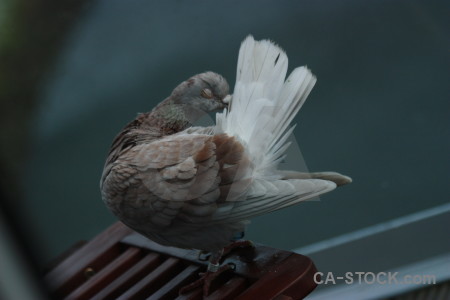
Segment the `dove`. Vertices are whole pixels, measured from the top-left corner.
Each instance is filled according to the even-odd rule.
[[[228,265],[220,266],[220,258],[236,246],[252,245],[241,240],[232,242],[236,234],[244,231],[251,218],[293,205],[331,191],[338,185],[343,185],[351,182],[351,178],[334,172],[305,173],[279,170],[278,165],[284,159],[286,150],[289,146],[288,138],[293,132],[292,120],[296,116],[317,80],[307,67],[297,67],[286,79],[288,60],[286,52],[269,40],[256,41],[249,35],[242,43],[239,51],[235,87],[231,96],[227,80],[215,72],[207,72],[196,75],[178,85],[169,96],[149,112],[140,114],[124,128],[114,139],[105,163],[100,184],[102,198],[108,208],[125,224],[153,241],[163,245],[211,252],[208,268],[199,280],[184,288],[184,291],[203,285],[203,294],[208,295],[210,282],[220,273],[232,268]],[[195,122],[204,115],[216,111],[216,124],[208,127],[195,126]]]

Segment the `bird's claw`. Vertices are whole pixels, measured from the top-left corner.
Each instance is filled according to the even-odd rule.
[[[239,241],[235,241],[225,247],[224,247],[222,256],[226,256],[227,255],[234,250],[238,248],[247,248],[254,249],[255,247],[254,243],[252,241],[248,240],[237,240]]]
[[[210,252],[206,251],[200,250],[198,254],[198,260],[202,261],[206,261],[208,260],[210,256]]]
[[[193,290],[202,286],[203,292],[203,296],[205,297],[209,295],[210,287],[212,282],[222,273],[229,270],[234,270],[235,266],[232,264],[226,264],[219,267],[218,267],[216,271],[210,271],[209,268],[206,272],[202,273],[199,274],[200,278],[194,282],[181,288],[179,291],[179,295],[185,294]]]

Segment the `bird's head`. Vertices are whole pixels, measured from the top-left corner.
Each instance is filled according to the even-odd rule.
[[[229,86],[226,80],[219,74],[212,72],[206,72],[204,73],[198,74],[185,81],[175,88],[172,94],[172,98],[175,104],[181,104],[192,108],[196,110],[200,110],[207,113],[217,111],[227,107],[230,101],[231,97],[229,94]]]

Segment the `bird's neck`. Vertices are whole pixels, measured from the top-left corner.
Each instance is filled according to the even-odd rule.
[[[191,126],[205,113],[183,104],[177,104],[166,100],[161,103],[150,112],[147,118],[147,124],[153,128],[160,128],[162,135],[167,135],[176,133],[182,131]]]
[[[170,102],[165,103],[163,102],[150,112],[145,123],[149,126],[153,128],[157,128],[161,131],[162,135],[167,135],[182,131],[191,125],[182,106],[174,104]]]

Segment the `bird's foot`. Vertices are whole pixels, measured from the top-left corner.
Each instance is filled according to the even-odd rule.
[[[254,243],[248,240],[237,240],[239,241],[235,241],[224,247],[223,250],[222,257],[229,254],[232,251],[238,248],[245,248],[250,247],[248,248],[254,249],[255,248]]]
[[[242,249],[239,253],[239,256],[244,259],[244,261],[248,262],[252,261],[255,255],[255,246],[252,241],[246,240],[239,240],[231,243],[225,247],[223,248],[223,252],[222,257],[226,256],[227,255],[234,250],[239,248]]]
[[[194,282],[181,288],[179,291],[179,295],[185,294],[197,288],[202,286],[203,292],[203,296],[205,297],[209,295],[210,286],[214,279],[224,272],[234,269],[234,265],[230,264],[226,264],[221,266],[218,264],[212,264],[210,263],[206,272],[200,274],[200,278]]]
[[[226,271],[235,269],[235,265],[230,263],[222,265],[220,263],[224,257],[234,250],[239,248],[245,250],[240,252],[240,256],[244,258],[249,261],[253,260],[255,246],[251,241],[245,240],[239,240],[231,243],[225,247],[221,250],[216,252],[212,252],[209,258],[209,262],[208,267],[206,272],[200,274],[200,278],[194,282],[181,288],[179,291],[180,295],[191,291],[197,288],[202,287],[204,297],[208,296],[211,284],[218,276]],[[199,251],[199,260],[204,260],[208,259],[208,256],[204,256],[207,252]],[[244,251],[246,250],[250,250],[252,252]]]

